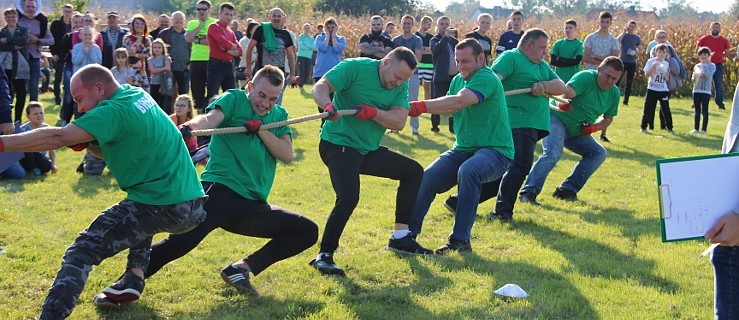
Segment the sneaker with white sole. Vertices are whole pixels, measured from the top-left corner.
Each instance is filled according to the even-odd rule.
[[[95,296],[92,301],[92,305],[96,307],[101,309],[112,310],[116,310],[120,308],[121,304],[112,300],[105,295],[104,293],[100,293]]]
[[[134,301],[139,299],[144,289],[145,285],[144,279],[136,275],[128,269],[115,283],[103,290],[103,294],[113,301],[119,303],[125,303]]]
[[[248,294],[256,296],[259,296],[259,293],[251,286],[250,281],[250,272],[243,268],[234,265],[234,264],[230,264],[221,270],[220,274],[222,278],[226,283],[235,288],[242,294]]]
[[[410,254],[430,255],[434,253],[432,250],[423,247],[416,241],[413,233],[410,233],[405,236],[399,239],[390,238],[386,249],[394,252]]]

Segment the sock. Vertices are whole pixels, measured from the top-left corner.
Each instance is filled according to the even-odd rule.
[[[328,256],[332,253],[319,252],[319,253],[316,258],[317,261],[320,260],[325,256]]]
[[[408,230],[394,230],[391,237],[394,239],[400,239],[410,234],[410,231]]]

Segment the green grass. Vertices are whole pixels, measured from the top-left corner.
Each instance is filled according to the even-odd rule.
[[[264,296],[256,298],[243,296],[224,284],[218,275],[219,269],[259,248],[266,240],[215,231],[190,254],[170,264],[148,282],[144,298],[116,312],[97,311],[91,304],[92,297],[116,278],[125,266],[125,252],[94,268],[71,319],[432,319],[703,319],[712,318],[712,272],[708,258],[697,259],[707,243],[698,241],[663,244],[660,239],[654,163],[655,159],[719,153],[729,111],[718,111],[712,103],[708,136],[688,135],[692,127],[692,111],[688,99],[676,99],[671,102],[677,134],[671,137],[664,132],[646,135],[639,133],[643,99],[633,97],[630,106],[623,107],[609,131],[608,159],[590,180],[574,204],[553,199],[550,194],[569,173],[578,158],[568,151],[550,176],[540,197],[543,207],[517,204],[514,224],[506,225],[485,220],[495,201],[482,204],[473,231],[473,253],[428,257],[402,256],[383,250],[392,229],[396,181],[362,176],[361,200],[346,228],[335,260],[349,272],[346,278],[322,277],[306,263],[317,254],[317,247],[279,263],[253,279],[253,284]],[[108,171],[102,177],[84,177],[73,172],[83,154],[61,149],[58,153],[59,174],[15,181],[0,180],[0,245],[9,252],[0,256],[0,318],[27,319],[38,314],[66,247],[104,209],[125,197]],[[296,162],[279,166],[270,202],[299,212],[313,219],[322,229],[335,199],[326,170],[318,155],[318,121],[293,126]],[[408,128],[399,134],[387,134],[383,144],[415,159],[425,167],[454,142],[444,126],[440,135],[431,134],[429,116],[423,116],[420,136],[411,136]],[[444,243],[454,219],[441,205],[447,194],[443,194],[431,207],[420,242],[432,249]],[[309,97],[288,88],[285,105],[293,118],[317,112]],[[508,283],[516,283],[530,294],[530,298],[508,300],[497,297],[492,291]],[[47,123],[59,113],[46,93]]]

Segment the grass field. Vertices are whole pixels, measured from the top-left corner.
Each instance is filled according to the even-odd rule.
[[[321,276],[306,263],[317,254],[317,246],[276,265],[251,280],[263,297],[244,297],[222,282],[217,272],[227,263],[238,260],[263,245],[264,240],[215,231],[190,254],[170,264],[148,281],[143,298],[116,312],[97,311],[90,303],[93,296],[116,279],[125,266],[125,254],[119,254],[94,268],[71,319],[559,319],[712,319],[713,279],[709,260],[696,258],[707,245],[702,241],[661,244],[654,163],[655,159],[719,153],[729,111],[719,111],[712,103],[708,136],[688,135],[692,127],[692,110],[687,99],[672,100],[676,136],[662,131],[648,136],[639,132],[643,98],[633,97],[630,106],[623,107],[609,131],[608,159],[590,180],[575,203],[559,201],[549,195],[569,173],[578,157],[568,151],[551,174],[540,197],[541,207],[518,203],[513,225],[487,221],[495,201],[482,204],[473,230],[472,253],[428,257],[402,256],[383,250],[392,229],[396,182],[370,177],[362,177],[362,198],[347,227],[335,259],[349,273],[345,279]],[[58,269],[64,250],[100,211],[125,197],[108,171],[101,177],[84,177],[73,172],[83,155],[65,149],[58,152],[58,174],[16,181],[0,180],[0,246],[9,252],[0,256],[0,319],[26,319],[36,316]],[[318,155],[318,121],[293,126],[296,162],[279,166],[270,202],[299,212],[313,219],[322,230],[334,200],[326,169]],[[425,167],[452,144],[454,138],[443,126],[440,134],[430,133],[428,115],[421,119],[421,136],[412,136],[409,128],[398,134],[387,134],[383,144],[415,159]],[[418,242],[433,249],[444,243],[454,218],[441,206],[445,193],[432,206]],[[317,112],[309,96],[288,88],[285,104],[292,118]],[[518,284],[531,295],[525,299],[501,299],[492,292],[507,283]],[[59,112],[49,93],[43,96],[49,124]]]

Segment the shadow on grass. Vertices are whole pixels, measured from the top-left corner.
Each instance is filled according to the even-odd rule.
[[[636,212],[632,210],[626,210],[609,207],[601,207],[596,205],[590,204],[594,210],[578,214],[583,220],[593,224],[604,223],[619,228],[622,234],[634,243],[640,238],[645,235],[654,235],[660,224],[657,213],[652,217],[644,219],[640,219],[635,217]]]
[[[112,176],[109,172],[102,175],[96,176],[84,175],[80,175],[80,177],[72,187],[74,193],[83,198],[90,198],[95,196],[100,193],[101,190],[113,190],[117,189],[117,184]]]
[[[227,300],[210,309],[207,314],[173,314],[170,318],[221,319],[301,319],[309,316],[318,313],[325,308],[325,303],[318,301],[313,301],[305,299],[288,299],[282,300],[267,296],[252,297],[240,294],[233,288],[229,288],[222,290],[222,294]]]
[[[622,150],[618,148],[607,148],[607,157],[611,157],[625,160],[630,161],[636,161],[641,164],[649,167],[653,166],[656,160],[663,157],[657,155],[645,152],[625,145],[621,145],[620,147],[626,150]]]
[[[27,173],[26,177],[21,179],[8,179],[0,177],[0,189],[10,193],[15,193],[25,191],[25,184],[34,184],[38,182],[42,182],[46,179],[47,175],[35,176],[31,173]]]
[[[129,303],[131,304],[122,305],[119,310],[107,310],[96,308],[96,312],[99,319],[115,320],[124,318],[133,319],[165,319],[168,317],[159,314],[157,310],[143,303]],[[122,314],[125,313],[125,316]]]
[[[579,273],[591,277],[600,277],[608,279],[614,279],[633,280],[642,285],[652,287],[662,292],[673,294],[679,289],[679,285],[667,279],[654,275],[655,262],[622,253],[604,244],[588,239],[576,237],[566,233],[533,223],[522,222],[517,224],[518,231],[531,236],[538,240],[542,246],[556,251],[562,254]]]
[[[490,288],[489,299],[494,309],[502,308],[506,314],[499,316],[503,318],[512,318],[516,319],[527,318],[548,318],[555,314],[558,319],[596,319],[600,318],[588,300],[572,282],[559,273],[543,269],[531,264],[518,262],[504,262],[487,259],[472,252],[439,257],[437,262],[443,270],[451,271],[464,269],[473,271],[483,277],[491,277],[494,281],[494,288]],[[508,283],[517,284],[530,295],[527,299],[515,299],[498,296],[494,290]],[[475,310],[466,308],[457,310],[461,315],[474,314]],[[482,314],[487,314],[484,309]]]
[[[444,137],[443,141],[447,141],[447,144],[439,143],[421,134],[417,135],[412,135],[409,130],[405,130],[399,133],[387,133],[383,139],[382,144],[404,155],[412,157],[417,154],[415,150],[436,150],[440,154],[447,150],[452,148],[456,137],[452,134],[435,134],[435,135]]]

